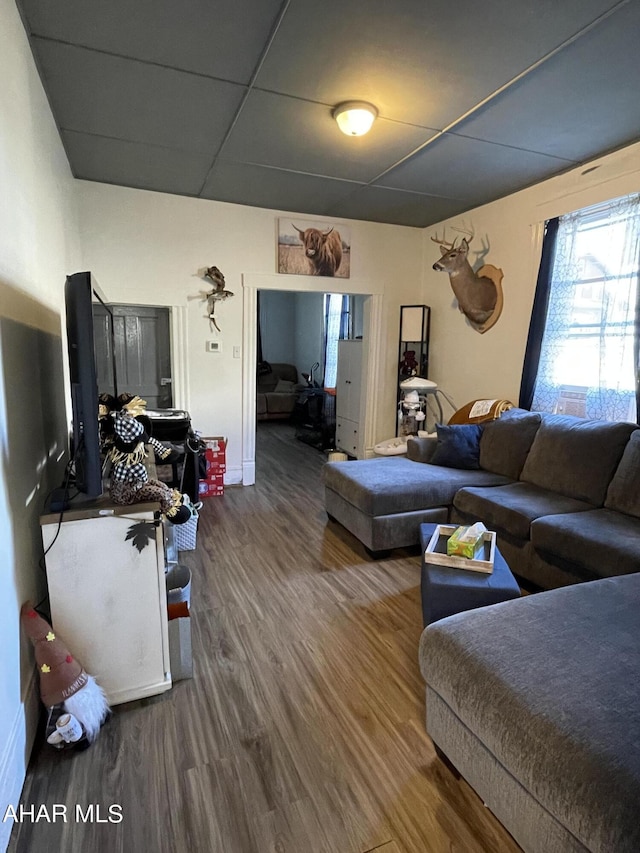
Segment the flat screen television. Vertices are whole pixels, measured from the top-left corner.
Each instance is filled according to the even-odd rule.
[[[71,390],[72,416],[71,458],[74,464],[76,489],[91,498],[102,495],[102,461],[100,449],[98,409],[98,391],[94,334],[94,307],[99,306],[100,313],[105,312],[113,334],[113,325],[111,312],[98,286],[90,272],[80,272],[67,276],[65,287],[66,328]],[[117,387],[114,350],[111,346],[112,370],[109,388],[102,389],[117,396]]]

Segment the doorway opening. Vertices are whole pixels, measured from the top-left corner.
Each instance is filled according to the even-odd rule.
[[[243,467],[243,486],[255,483],[256,410],[257,384],[256,370],[257,358],[257,291],[293,291],[320,294],[320,299],[329,290],[337,291],[341,285],[345,292],[362,297],[362,328],[363,350],[362,390],[363,444],[366,450],[373,447],[376,432],[375,413],[375,390],[379,388],[382,366],[378,356],[382,349],[383,311],[383,282],[368,282],[351,279],[345,283],[335,279],[330,282],[319,277],[310,280],[307,276],[285,276],[258,274],[244,274],[243,279],[243,437],[242,463]]]
[[[94,337],[96,352],[98,388],[114,386],[108,375],[115,356],[115,366],[119,393],[126,392],[135,393],[147,402],[147,407],[152,410],[172,408],[174,404],[171,341],[171,308],[137,305],[110,305],[109,310],[113,319],[114,335],[112,340],[108,326],[109,319],[107,309],[101,306],[94,308]],[[113,344],[115,354],[110,351]]]

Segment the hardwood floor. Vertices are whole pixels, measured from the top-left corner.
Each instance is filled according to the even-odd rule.
[[[324,455],[295,439],[288,424],[262,424],[258,430],[257,486],[228,488],[224,497],[207,499],[201,517],[197,552],[184,552],[181,560],[193,570],[192,613],[194,675],[160,697],[119,706],[94,745],[84,753],[60,755],[45,744],[33,758],[23,794],[23,805],[67,804],[68,822],[26,822],[14,827],[9,853],[64,851],[190,853],[432,853],[515,853],[520,849],[463,780],[456,780],[437,758],[424,726],[424,688],[416,657],[421,625],[418,552],[393,552],[390,559],[372,563],[359,543],[336,523],[326,523],[320,478]],[[121,823],[77,822],[74,811],[98,803],[104,820],[112,803],[122,806]]]

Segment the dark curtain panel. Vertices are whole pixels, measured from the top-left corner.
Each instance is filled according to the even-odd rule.
[[[349,326],[350,316],[349,295],[343,295],[342,302],[341,312],[340,331],[339,335],[340,339],[348,339],[350,331]]]
[[[636,422],[640,425],[640,272],[639,272],[636,290],[635,334],[634,341],[634,351],[636,371]],[[640,258],[639,260],[639,268],[640,266]]]
[[[524,360],[519,400],[519,407],[529,410],[532,404],[539,363],[541,348],[545,327],[558,230],[559,218],[556,217],[547,221],[545,229],[542,252]]]

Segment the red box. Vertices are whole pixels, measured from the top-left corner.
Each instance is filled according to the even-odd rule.
[[[205,444],[206,478],[200,481],[199,488],[199,497],[210,497],[224,494],[224,474],[226,470],[226,455],[227,439],[222,436],[201,437]]]
[[[223,473],[208,476],[206,480],[201,480],[199,484],[199,497],[204,498],[213,496],[224,495],[224,482]]]
[[[215,436],[211,437],[203,437],[202,440],[205,444],[206,447],[205,454],[207,460],[213,462],[217,462],[222,464],[226,464],[226,456],[227,438],[220,436]]]
[[[226,463],[223,461],[221,462],[216,459],[212,460],[206,455],[210,452],[205,450],[206,467],[207,477],[208,478],[210,474],[214,475],[226,472]]]

